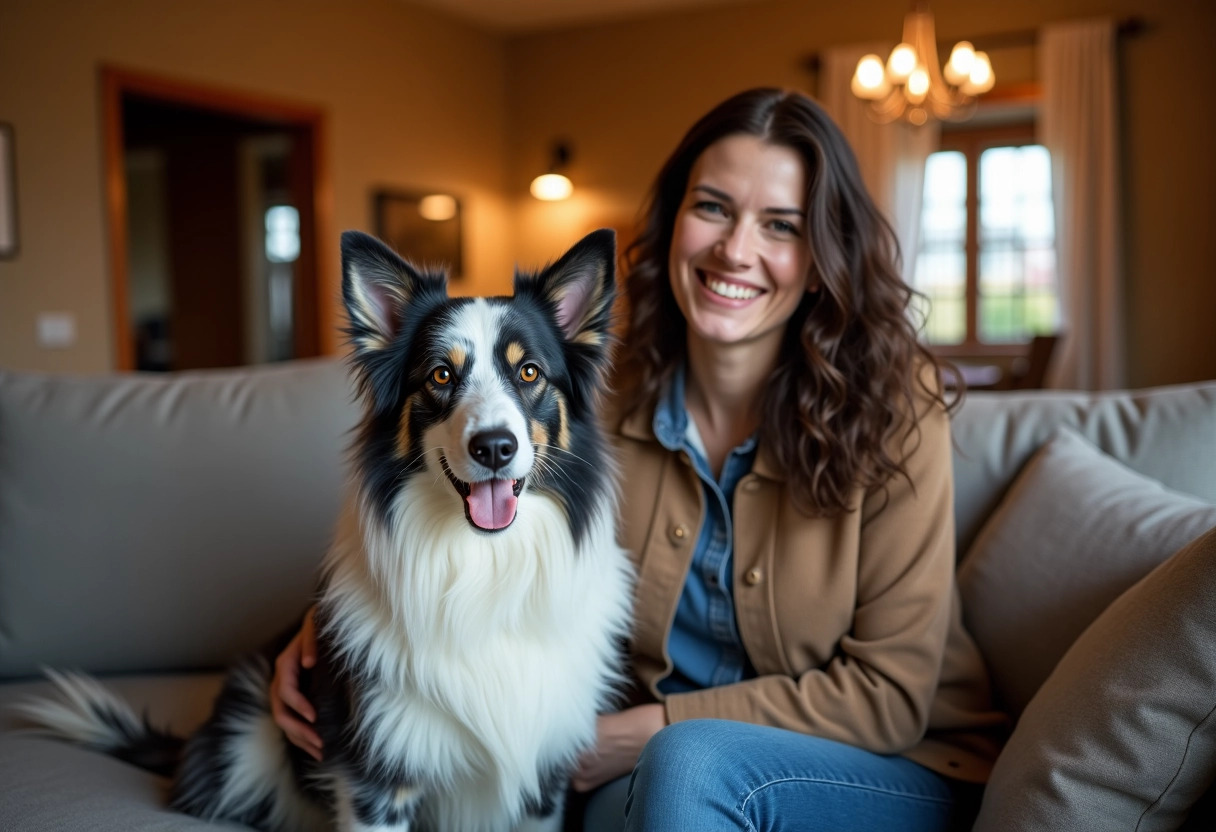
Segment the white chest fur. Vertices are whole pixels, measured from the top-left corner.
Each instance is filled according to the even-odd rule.
[[[338,645],[349,657],[367,656],[375,683],[362,716],[377,753],[409,761],[437,792],[430,805],[442,828],[497,829],[519,817],[525,796],[539,795],[539,772],[565,766],[595,740],[595,714],[607,704],[615,681],[617,639],[626,632],[631,593],[629,561],[615,541],[611,504],[603,506],[577,552],[564,514],[553,499],[524,490],[513,526],[491,535],[472,531],[463,516],[454,512],[446,483],[434,484],[419,476],[404,488],[397,501],[391,530],[367,521],[349,504],[328,560],[326,603],[332,605]]]

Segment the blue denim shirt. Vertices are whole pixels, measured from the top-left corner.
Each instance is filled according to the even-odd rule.
[[[669,451],[686,451],[702,484],[706,510],[667,645],[674,666],[672,673],[657,684],[664,693],[675,693],[733,683],[755,675],[738,634],[733,597],[733,495],[739,480],[752,469],[756,454],[757,440],[754,434],[727,455],[719,479],[713,477],[701,437],[685,406],[685,370],[678,370],[656,409],[653,425],[656,438]]]

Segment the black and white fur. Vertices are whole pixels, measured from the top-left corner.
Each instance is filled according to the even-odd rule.
[[[561,796],[577,756],[595,742],[596,714],[608,705],[618,678],[618,649],[627,627],[632,573],[615,537],[616,497],[610,457],[595,418],[609,355],[615,243],[610,230],[594,232],[539,274],[517,274],[513,298],[448,298],[444,275],[416,270],[370,236],[350,231],[342,236],[343,284],[354,372],[366,411],[353,445],[354,483],[324,568],[317,610],[319,661],[304,687],[315,705],[326,757],[320,765],[288,744],[270,716],[267,691],[277,644],[233,670],[208,722],[184,744],[152,728],[88,677],[53,674],[61,697],[26,706],[26,714],[45,729],[154,769],[176,770],[171,805],[190,814],[279,830],[495,830],[560,828]]]

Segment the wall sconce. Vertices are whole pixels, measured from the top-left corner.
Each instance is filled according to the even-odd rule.
[[[559,141],[554,143],[551,150],[549,172],[538,176],[531,182],[530,191],[535,198],[545,201],[558,201],[566,199],[573,193],[572,181],[561,172],[567,167],[571,156],[570,146],[564,141]]]

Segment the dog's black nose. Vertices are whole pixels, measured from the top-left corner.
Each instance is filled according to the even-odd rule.
[[[498,429],[476,433],[469,442],[469,449],[471,456],[479,463],[496,471],[510,462],[517,450],[517,442],[514,436],[510,431],[503,429]]]

